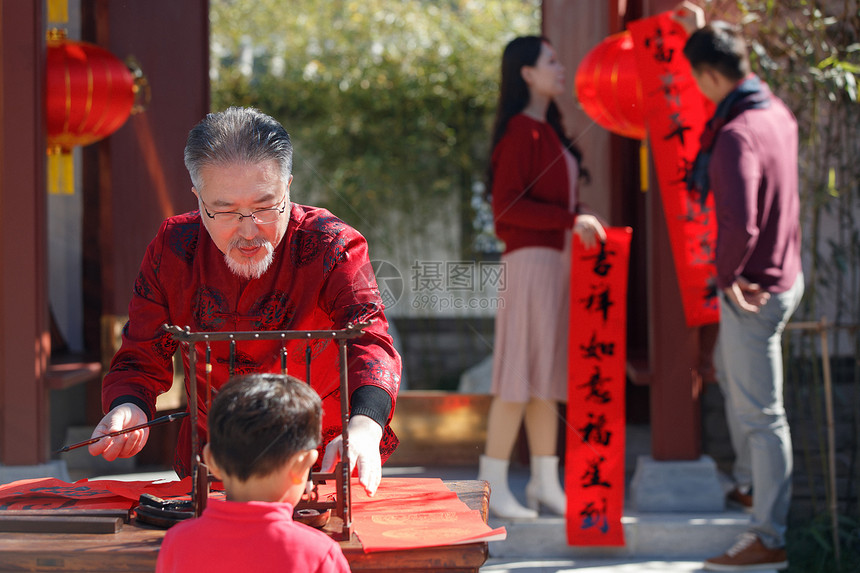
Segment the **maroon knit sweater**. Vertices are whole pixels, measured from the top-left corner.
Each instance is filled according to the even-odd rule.
[[[504,135],[493,151],[492,158],[493,175],[492,202],[496,235],[506,243],[506,253],[525,247],[534,246],[547,247],[559,250],[563,248],[565,229],[573,226],[575,215],[569,211],[570,186],[566,163],[561,142],[550,125],[521,114],[511,117]]]
[[[798,171],[798,137],[796,120],[789,109],[773,95],[768,108],[746,110],[727,123],[718,133],[709,166],[709,174],[715,201],[718,224],[718,235],[715,255],[718,288],[726,288],[741,275],[772,293],[785,292],[793,285],[801,269],[801,234],[799,216]]]

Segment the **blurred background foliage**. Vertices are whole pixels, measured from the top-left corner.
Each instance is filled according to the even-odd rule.
[[[410,253],[413,259],[428,244],[441,245],[463,257],[474,257],[476,240],[486,240],[486,221],[477,220],[472,197],[480,194],[489,148],[489,133],[497,96],[501,51],[511,37],[540,32],[540,4],[539,0],[440,1],[418,0],[290,0],[211,0],[212,108],[218,110],[230,105],[254,106],[282,121],[294,139],[295,155],[293,197],[296,202],[324,206],[360,230],[383,255]]]
[[[825,308],[834,306],[832,319],[847,324],[860,324],[860,226],[856,220],[860,198],[860,109],[858,105],[857,76],[860,72],[860,14],[857,1],[805,1],[741,0],[742,22],[750,32],[753,62],[758,72],[784,100],[797,116],[801,137],[800,163],[802,207],[809,289],[805,301],[804,310],[809,318],[817,319]]]

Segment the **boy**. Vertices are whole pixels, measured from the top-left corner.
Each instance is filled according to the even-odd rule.
[[[202,516],[176,525],[167,532],[158,557],[157,572],[220,571],[232,573],[245,570],[291,572],[350,572],[349,566],[338,544],[322,532],[292,520],[293,510],[305,490],[309,471],[318,457],[317,447],[321,439],[321,400],[310,386],[292,377],[273,374],[255,374],[236,377],[222,388],[214,400],[209,417],[209,442],[203,450],[204,459],[212,473],[224,482],[228,501],[209,500]]]

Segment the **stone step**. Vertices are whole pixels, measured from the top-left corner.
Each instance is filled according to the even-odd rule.
[[[490,525],[494,527],[505,526],[507,533],[506,540],[489,543],[490,555],[495,558],[648,558],[672,559],[679,558],[701,558],[720,554],[733,544],[736,538],[747,529],[750,519],[748,514],[738,511],[726,511],[717,513],[644,513],[626,512],[622,520],[625,538],[625,547],[572,547],[567,544],[565,518],[542,516],[535,520],[525,521],[511,521],[490,517]]]
[[[481,573],[699,573],[703,571],[701,558],[677,560],[673,559],[600,558],[587,558],[565,559],[556,558],[520,559],[491,558],[480,568]],[[776,569],[758,570],[758,573],[777,573]]]
[[[46,463],[35,465],[6,465],[0,464],[0,486],[17,481],[27,479],[43,478],[52,477],[66,482],[70,481],[69,473],[64,461],[60,460],[52,460]]]
[[[673,512],[645,512],[633,510],[631,503],[627,500],[622,521],[625,537],[625,547],[572,547],[567,544],[565,518],[542,514],[538,519],[520,521],[502,520],[491,515],[488,523],[494,527],[505,526],[507,533],[507,539],[489,543],[490,556],[495,558],[588,559],[663,559],[690,558],[694,561],[721,554],[733,544],[738,536],[746,530],[750,521],[749,514],[731,508],[721,511]],[[387,477],[438,477],[444,480],[477,479],[477,467],[470,466],[393,467],[385,466],[382,474]],[[525,504],[525,489],[529,476],[528,468],[513,465],[510,470],[508,480],[511,491],[521,504]]]

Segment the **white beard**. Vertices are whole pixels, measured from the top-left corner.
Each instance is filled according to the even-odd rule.
[[[228,252],[234,247],[241,246],[261,246],[265,248],[266,252],[265,256],[261,259],[256,261],[240,261],[233,258],[228,254],[224,255],[225,261],[230,271],[241,278],[250,279],[255,279],[260,277],[267,271],[273,260],[274,247],[269,241],[243,241],[239,240],[234,242]]]

